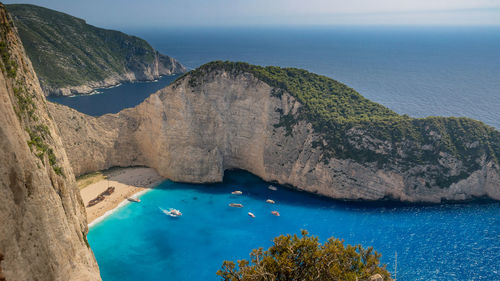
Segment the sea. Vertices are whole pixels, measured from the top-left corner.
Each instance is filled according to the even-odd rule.
[[[345,244],[361,244],[365,247],[372,246],[383,255],[381,260],[394,275],[397,252],[397,280],[500,280],[500,203],[479,201],[465,204],[409,205],[382,202],[377,204],[341,202],[281,187],[276,192],[266,188],[269,184],[244,171],[227,171],[223,183],[206,185],[193,185],[166,181],[143,195],[139,204],[127,204],[90,229],[88,240],[97,258],[104,281],[127,280],[220,280],[215,274],[225,260],[248,259],[251,249],[271,246],[273,237],[306,229],[322,241],[334,237],[345,240]],[[401,113],[415,117],[438,116],[465,116],[480,120],[500,130],[500,27],[301,27],[265,27],[128,29],[123,31],[144,38],[161,52],[172,56],[191,69],[213,60],[245,61],[253,64],[303,68],[335,79],[348,85],[366,97]],[[175,80],[177,76],[165,76],[155,83],[128,83],[112,89],[98,89],[96,95],[56,98],[50,100],[65,104],[91,115],[98,116],[138,104],[150,94]],[[177,218],[166,216],[160,209],[179,208],[184,216]],[[244,209],[228,207],[230,202],[243,203]],[[234,196],[229,193],[234,190],[242,190],[244,195]],[[270,215],[272,209],[281,212],[280,218]],[[274,199],[276,204],[265,203],[265,199]],[[253,219],[246,214],[250,211],[257,215]]]

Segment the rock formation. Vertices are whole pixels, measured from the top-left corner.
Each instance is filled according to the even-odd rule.
[[[0,67],[0,220],[0,253],[4,255],[1,263],[0,278],[10,281],[21,280],[100,280],[98,267],[86,239],[87,230],[86,213],[75,183],[75,179],[56,127],[49,113],[45,99],[30,61],[27,57],[12,21],[6,12],[5,7],[0,3],[0,50],[1,54]]]
[[[200,183],[221,181],[225,170],[232,169],[246,170],[264,179],[333,198],[353,200],[370,200],[391,199],[412,202],[439,202],[443,200],[466,200],[478,197],[486,197],[500,200],[500,176],[497,159],[480,149],[477,158],[468,157],[471,152],[463,153],[478,166],[465,167],[465,161],[446,152],[440,145],[440,138],[427,124],[422,128],[423,139],[434,135],[434,140],[421,143],[411,142],[407,139],[399,142],[377,139],[361,126],[353,127],[346,131],[346,142],[342,147],[350,146],[349,156],[327,154],[328,135],[336,131],[318,132],[312,124],[299,116],[305,112],[304,106],[297,97],[258,78],[258,72],[236,71],[224,67],[213,67],[209,66],[188,74],[153,95],[136,107],[96,118],[84,115],[62,105],[50,104],[50,110],[58,126],[74,172],[78,175],[115,166],[143,165],[155,168],[161,175],[174,181]],[[427,158],[408,164],[411,149],[425,152]],[[390,156],[392,161],[360,160],[362,155],[373,155],[383,160]],[[285,126],[280,124],[289,116],[297,122]],[[447,186],[442,186],[440,178],[450,181]],[[487,132],[498,136],[498,132],[488,128]],[[357,102],[363,97],[350,94]],[[415,121],[406,117],[402,117],[405,123]],[[478,143],[468,145],[474,148]]]
[[[7,5],[7,7],[13,18],[30,59],[40,80],[41,85],[46,95],[62,95],[85,94],[92,92],[96,88],[101,88],[115,85],[123,81],[152,80],[156,79],[163,75],[167,75],[184,73],[186,69],[178,61],[155,50],[145,41],[139,38],[116,31],[98,28],[87,24],[84,20],[60,12],[33,5],[21,4]]]

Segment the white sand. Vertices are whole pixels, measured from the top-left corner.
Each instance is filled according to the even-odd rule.
[[[87,220],[90,226],[99,218],[99,221],[118,207],[124,205],[128,197],[131,197],[142,191],[145,191],[164,180],[154,169],[142,167],[133,167],[131,168],[121,168],[111,172],[108,176],[108,180],[102,180],[87,186],[81,190],[81,195],[87,211]],[[110,186],[115,187],[115,191],[110,195],[106,196],[104,200],[91,207],[87,207],[88,202],[96,197],[102,192],[106,190]],[[141,203],[133,203],[137,205]]]

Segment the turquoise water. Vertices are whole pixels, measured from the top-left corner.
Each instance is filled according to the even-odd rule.
[[[324,240],[331,236],[343,239],[348,243],[372,246],[383,255],[382,260],[392,272],[394,261],[394,253],[398,252],[398,280],[500,280],[500,203],[484,203],[430,206],[408,206],[404,205],[344,203],[280,187],[275,191],[268,190],[266,183],[246,172],[235,171],[227,173],[223,183],[208,185],[183,184],[166,181],[153,190],[143,195],[139,204],[129,204],[89,230],[88,240],[97,258],[104,281],[145,280],[218,280],[215,274],[224,260],[246,259],[253,248],[270,246],[272,237],[285,233],[299,233],[300,229],[306,229]],[[172,207],[182,210],[183,216],[179,218],[171,218],[162,213],[159,208],[167,209]],[[244,209],[232,208],[227,205],[232,202],[243,203]],[[244,195],[238,196],[229,194],[235,190],[242,190]],[[273,210],[279,211],[282,216],[276,217],[269,213]],[[275,200],[275,205],[264,203],[267,198]],[[251,210],[257,217],[252,219],[246,214]]]

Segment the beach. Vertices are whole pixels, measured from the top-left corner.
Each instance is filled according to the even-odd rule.
[[[159,175],[154,169],[143,167],[132,167],[128,168],[117,168],[97,173],[91,176],[82,177],[82,179],[77,179],[81,188],[80,192],[87,212],[87,220],[90,225],[125,202],[127,198],[132,197],[140,192],[144,192],[160,183],[164,178]],[[110,187],[114,187],[114,191],[109,195],[104,197],[104,200],[88,208],[88,202],[99,196],[101,193],[106,191]],[[91,182],[90,184],[82,186],[81,181]],[[92,178],[98,179],[96,182],[92,182]]]

